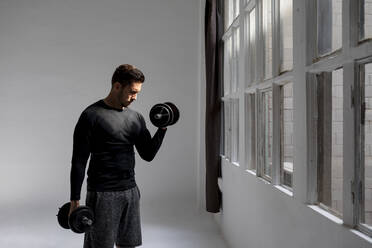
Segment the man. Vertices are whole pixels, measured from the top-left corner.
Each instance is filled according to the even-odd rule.
[[[139,205],[140,193],[136,184],[134,174],[135,159],[134,146],[143,160],[150,161],[154,158],[161,145],[167,128],[159,128],[152,138],[142,115],[127,107],[136,99],[145,79],[143,73],[132,65],[125,64],[119,66],[113,74],[111,91],[107,97],[92,104],[83,111],[75,127],[73,138],[73,150],[71,172],[71,204],[70,213],[79,206],[80,195],[88,157],[91,156],[88,169],[86,205],[92,208],[95,214],[95,222],[91,231],[85,234],[84,248],[112,248],[115,243],[118,248],[128,248],[142,245]]]

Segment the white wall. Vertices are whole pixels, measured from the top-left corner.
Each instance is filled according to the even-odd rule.
[[[159,102],[172,101],[179,107],[181,114],[179,122],[168,130],[163,145],[154,161],[149,164],[137,158],[136,175],[141,191],[143,204],[187,201],[196,205],[196,192],[198,153],[200,115],[199,111],[200,63],[200,2],[196,0],[104,0],[53,0],[1,0],[0,5],[0,109],[1,116],[0,141],[0,183],[1,210],[20,205],[58,205],[69,200],[69,176],[72,151],[72,136],[74,127],[81,112],[86,106],[106,96],[110,90],[112,73],[117,65],[125,63],[134,64],[144,72],[146,80],[136,103],[132,107],[146,116],[149,129],[153,134],[155,129],[148,119],[148,112],[152,105]],[[82,199],[86,197],[84,183]]]

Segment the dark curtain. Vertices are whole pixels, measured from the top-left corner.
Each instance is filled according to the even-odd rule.
[[[221,103],[222,81],[223,44],[221,39],[223,31],[222,5],[223,1],[221,0],[206,0],[205,15],[205,50],[206,72],[206,99],[205,134],[206,156],[206,210],[209,212],[215,213],[220,211],[221,201],[221,193],[218,186],[218,179],[221,175],[220,146],[221,138],[220,134],[221,130]]]

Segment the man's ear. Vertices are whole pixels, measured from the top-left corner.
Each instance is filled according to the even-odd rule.
[[[120,83],[118,82],[116,82],[113,84],[113,88],[116,90],[120,90],[121,86],[122,87]]]

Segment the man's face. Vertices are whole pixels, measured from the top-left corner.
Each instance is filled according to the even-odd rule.
[[[141,91],[142,83],[140,82],[134,82],[124,87],[122,86],[120,91],[119,92],[119,100],[122,106],[122,107],[126,107],[130,105],[137,97],[137,94]]]

